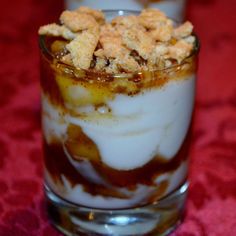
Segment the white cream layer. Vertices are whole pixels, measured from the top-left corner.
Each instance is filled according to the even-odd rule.
[[[53,106],[44,95],[43,98],[43,128],[46,139],[49,144],[52,137],[56,137],[60,139],[64,139],[66,134],[66,126],[70,123],[80,126],[88,137],[94,141],[98,148],[103,162],[107,165],[115,169],[122,170],[128,170],[140,167],[146,164],[156,155],[160,155],[167,159],[171,159],[176,154],[183,142],[189,127],[193,105],[195,81],[194,77],[179,81],[174,81],[170,82],[161,88],[149,90],[132,97],[124,95],[117,95],[114,100],[109,101],[107,105],[112,109],[112,117],[105,114],[98,114],[90,113],[90,108],[83,118],[79,117],[74,117],[67,115],[63,116],[63,112],[58,108]]]
[[[167,159],[171,159],[176,154],[183,142],[189,127],[193,106],[195,82],[195,77],[189,77],[191,78],[179,81],[171,81],[161,88],[155,88],[144,92],[132,97],[125,95],[117,95],[114,100],[108,102],[107,104],[112,111],[112,117],[102,114],[98,115],[93,113],[86,113],[83,118],[67,116],[66,121],[73,124],[78,125],[82,128],[84,133],[91,139],[92,139],[99,149],[102,160],[105,164],[115,169],[122,170],[128,170],[140,167],[146,164],[156,155],[160,155]]]

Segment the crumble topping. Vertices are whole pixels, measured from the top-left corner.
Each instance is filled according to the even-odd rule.
[[[100,24],[104,24],[105,22],[105,17],[103,13],[101,12],[103,11],[95,10],[85,6],[82,6],[74,11],[78,12],[83,13],[90,15]]]
[[[188,36],[191,35],[191,34],[193,30],[193,25],[188,21],[185,22],[185,23],[174,29],[174,30],[173,34],[175,38],[180,39]]]
[[[48,35],[58,37],[60,36],[65,39],[69,40],[73,40],[76,36],[77,35],[63,25],[58,25],[55,23],[50,24],[46,25],[42,27],[41,26],[38,32],[41,35]]]
[[[188,21],[176,27],[174,26],[174,22],[158,9],[145,9],[138,15],[120,16],[116,17],[110,22],[106,22],[103,12],[86,7],[81,7],[72,11],[63,11],[60,17],[60,24],[53,23],[40,27],[39,34],[53,37],[57,37],[51,46],[51,50],[56,56],[56,58],[67,64],[75,66],[78,69],[88,69],[98,71],[103,71],[109,73],[136,72],[146,70],[162,69],[181,62],[192,53],[196,39],[192,34],[193,29],[193,25]]]
[[[66,45],[66,48],[70,53],[74,66],[78,68],[87,69],[90,67],[92,59],[93,59],[93,54],[98,42],[99,36],[98,31],[93,31],[85,30],[87,31],[83,31],[80,35],[79,33],[76,38]]]
[[[132,27],[125,30],[125,31],[122,37],[122,40],[126,47],[137,52],[139,56],[146,60],[148,59],[149,55],[152,51],[155,44],[155,43],[152,37],[150,37],[144,30]]]
[[[63,12],[60,17],[60,22],[66,26],[64,27],[66,27],[73,32],[76,32],[86,30],[95,27],[97,27],[98,24],[94,17],[90,15],[83,13],[72,11],[67,11],[67,10]]]

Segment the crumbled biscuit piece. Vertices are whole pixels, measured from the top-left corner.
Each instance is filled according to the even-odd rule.
[[[102,26],[101,31],[99,41],[101,45],[102,49],[95,53],[96,56],[99,56],[109,58],[116,58],[116,57],[121,55],[122,54],[128,53],[128,50],[124,48],[124,47],[122,44],[122,39],[119,33],[118,34],[111,25],[108,25],[103,27]]]
[[[170,40],[172,36],[173,30],[173,22],[169,19],[168,19],[164,13],[157,9],[146,9],[142,11],[139,17],[139,21],[142,26],[149,30],[151,36],[156,40],[165,42]]]
[[[132,15],[128,16],[119,16],[114,18],[111,22],[111,23],[113,26],[120,25],[127,27],[127,28],[132,27],[138,25],[139,21],[138,20],[138,16]]]
[[[105,17],[102,11],[98,10],[95,10],[88,7],[82,6],[75,10],[77,12],[83,13],[93,16],[98,23],[102,25],[103,24],[105,23]]]
[[[100,31],[100,35],[103,36],[118,37],[120,37],[119,31],[118,33],[117,30],[110,24],[106,24],[102,26],[101,25]]]
[[[154,29],[149,32],[150,36],[156,40],[157,41],[166,42],[170,40],[172,36],[173,30],[172,22],[171,21],[167,21],[165,24],[161,24],[156,27],[156,29]]]
[[[94,54],[95,56],[101,58],[105,58],[105,56],[104,49],[99,49],[95,51]]]
[[[50,24],[43,26],[40,27],[38,33],[41,35],[48,35],[58,37],[60,36],[68,40],[71,40],[75,38],[76,36],[76,34],[72,32],[66,27],[63,24],[62,26],[55,24],[57,23],[54,23]]]
[[[164,13],[157,9],[144,9],[139,16],[139,20],[140,24],[144,26],[145,28],[150,29],[156,29],[158,25],[165,23],[168,19]]]
[[[179,40],[175,45],[172,45],[168,47],[168,52],[169,58],[171,58],[177,60],[179,62],[180,62],[185,58],[189,56],[193,48],[193,45],[188,43],[187,42],[183,40]]]
[[[194,44],[195,40],[196,40],[195,37],[190,35],[190,36],[183,38],[184,41],[190,44]]]
[[[169,60],[165,60],[165,67],[167,68],[171,66],[172,64],[173,63]]]
[[[112,73],[110,74],[114,73],[115,74],[120,72],[120,70],[119,70],[117,62],[116,63],[115,59],[110,59],[109,62],[108,66],[105,67],[105,71],[108,73]]]
[[[67,11],[63,11],[60,17],[60,20],[62,24],[63,24],[72,31],[75,32],[88,29],[90,28],[97,27],[98,24],[97,23],[95,19],[91,16],[87,14],[83,13],[75,12],[76,11],[71,11],[65,10]]]
[[[110,73],[117,73],[118,69],[127,72],[135,72],[141,69],[138,63],[133,57],[129,56],[129,50],[123,47],[119,47],[115,42],[116,41],[108,42],[104,44],[103,43],[104,49],[100,49],[95,52],[94,55],[97,56],[97,59],[100,58],[104,60],[104,58],[110,59],[111,62],[108,69],[106,71]]]
[[[129,16],[119,16],[113,19],[111,23],[114,29],[121,35],[123,35],[127,29],[132,28],[138,28],[140,30],[145,30],[138,22],[138,16],[131,15]]]
[[[126,72],[136,72],[140,71],[140,67],[137,61],[132,57],[126,54],[122,55],[124,56],[117,57],[115,60],[115,63],[117,63],[118,67],[119,68],[123,71]]]
[[[107,61],[107,60],[103,58],[97,57],[96,59],[96,63],[95,68],[96,70],[100,70],[100,71],[104,70],[105,65],[106,67]]]
[[[168,52],[168,48],[165,44],[161,43],[158,43],[155,47],[150,55],[150,57],[148,59],[148,64],[149,66],[153,65],[156,66],[160,60],[164,60]]]
[[[185,22],[185,23],[174,29],[173,33],[174,37],[179,39],[182,38],[186,37],[190,35],[191,35],[191,34],[193,30],[193,25],[188,21]]]
[[[90,66],[91,62],[93,58],[93,54],[98,42],[98,38],[99,38],[98,34],[94,33],[90,31],[84,31],[80,34],[66,46],[66,47],[71,54],[72,60],[75,67],[84,69],[88,69]]]
[[[115,58],[121,54],[126,50],[121,46],[122,42],[121,38],[103,37],[99,39],[103,49],[103,55],[107,58]]]
[[[166,53],[167,55],[168,50],[167,46],[165,44],[159,43],[155,46],[155,47],[153,51],[155,53],[156,57],[163,57]]]
[[[166,56],[168,52],[168,50],[167,46],[161,45],[157,45],[150,55],[150,56],[147,61],[147,67],[150,69],[161,69],[165,67]]]
[[[126,30],[122,36],[123,43],[130,49],[137,51],[140,56],[144,59],[148,59],[148,58],[150,54],[153,49],[154,42],[152,38],[145,32],[136,28],[130,28]]]

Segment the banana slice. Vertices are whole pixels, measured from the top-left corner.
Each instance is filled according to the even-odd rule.
[[[97,161],[97,163],[100,159],[100,155],[97,147],[95,143],[89,138],[85,135],[80,127],[76,125],[71,124],[68,126],[67,133],[67,139],[65,142],[65,146],[67,150],[67,151],[74,160],[82,161],[81,160],[85,159],[89,161]]]
[[[99,84],[99,82],[94,82],[90,83],[86,81],[76,80],[72,78],[68,77],[65,77],[61,75],[56,75],[56,81],[59,87],[60,91],[65,103],[69,103],[71,105],[76,106],[97,105],[106,103],[106,101],[111,100],[113,99],[114,95],[109,89],[107,85],[104,83]]]

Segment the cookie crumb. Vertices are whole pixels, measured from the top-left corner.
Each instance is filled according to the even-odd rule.
[[[141,25],[148,29],[155,30],[160,24],[164,25],[168,19],[164,13],[158,9],[154,9],[148,8],[149,9],[144,9],[141,13],[139,17],[139,21]]]
[[[83,69],[89,69],[91,62],[93,58],[93,54],[98,42],[98,34],[95,34],[89,31],[84,31],[80,34],[77,34],[79,35],[66,46],[66,47],[71,54],[72,60],[75,67]]]
[[[154,41],[153,40],[146,32],[141,29],[134,28],[130,28],[126,30],[122,36],[123,43],[129,48],[129,49],[137,51],[140,56],[144,59],[148,59],[148,58],[150,54],[153,49],[154,45]]]
[[[88,7],[80,7],[72,11],[67,10],[63,12],[60,17],[61,25],[55,23],[43,26],[39,28],[39,34],[62,38],[57,43],[57,38],[51,46],[51,50],[55,57],[64,63],[75,66],[78,69],[87,69],[115,74],[118,73],[129,73],[147,70],[157,70],[169,67],[176,63],[181,63],[185,58],[189,56],[194,48],[196,38],[193,34],[193,25],[188,21],[179,26],[175,27],[173,21],[166,16],[163,12],[158,9],[143,9],[139,15],[117,16],[109,22],[105,22],[105,17],[102,11],[92,9]]]
[[[63,25],[62,26],[55,24],[57,23],[53,23],[51,24],[50,24],[43,26],[40,27],[38,32],[40,36],[41,35],[47,35],[51,36],[60,37],[60,36],[68,40],[73,40],[76,36],[76,34],[74,33],[69,29]]]
[[[181,39],[175,45],[169,46],[168,51],[169,58],[171,58],[177,60],[179,64],[184,58],[185,58],[189,56],[191,51],[192,51],[193,47],[193,45],[189,43],[188,44],[185,40]]]
[[[95,27],[97,27],[97,23],[95,19],[91,16],[87,14],[73,11],[70,11],[66,10],[61,14],[60,19],[61,23],[63,24],[69,29],[74,32],[76,32],[84,30]]]
[[[102,11],[98,10],[95,10],[85,6],[82,6],[78,8],[74,11],[81,13],[84,13],[89,15],[93,17],[100,25],[103,25],[105,22],[105,17]]]
[[[175,28],[173,33],[174,37],[178,39],[186,37],[190,35],[191,35],[191,34],[193,30],[193,25],[188,21],[185,22],[185,23],[176,28]]]
[[[105,67],[107,64],[107,60],[103,58],[97,57],[96,60],[95,69],[99,71],[103,71]]]

